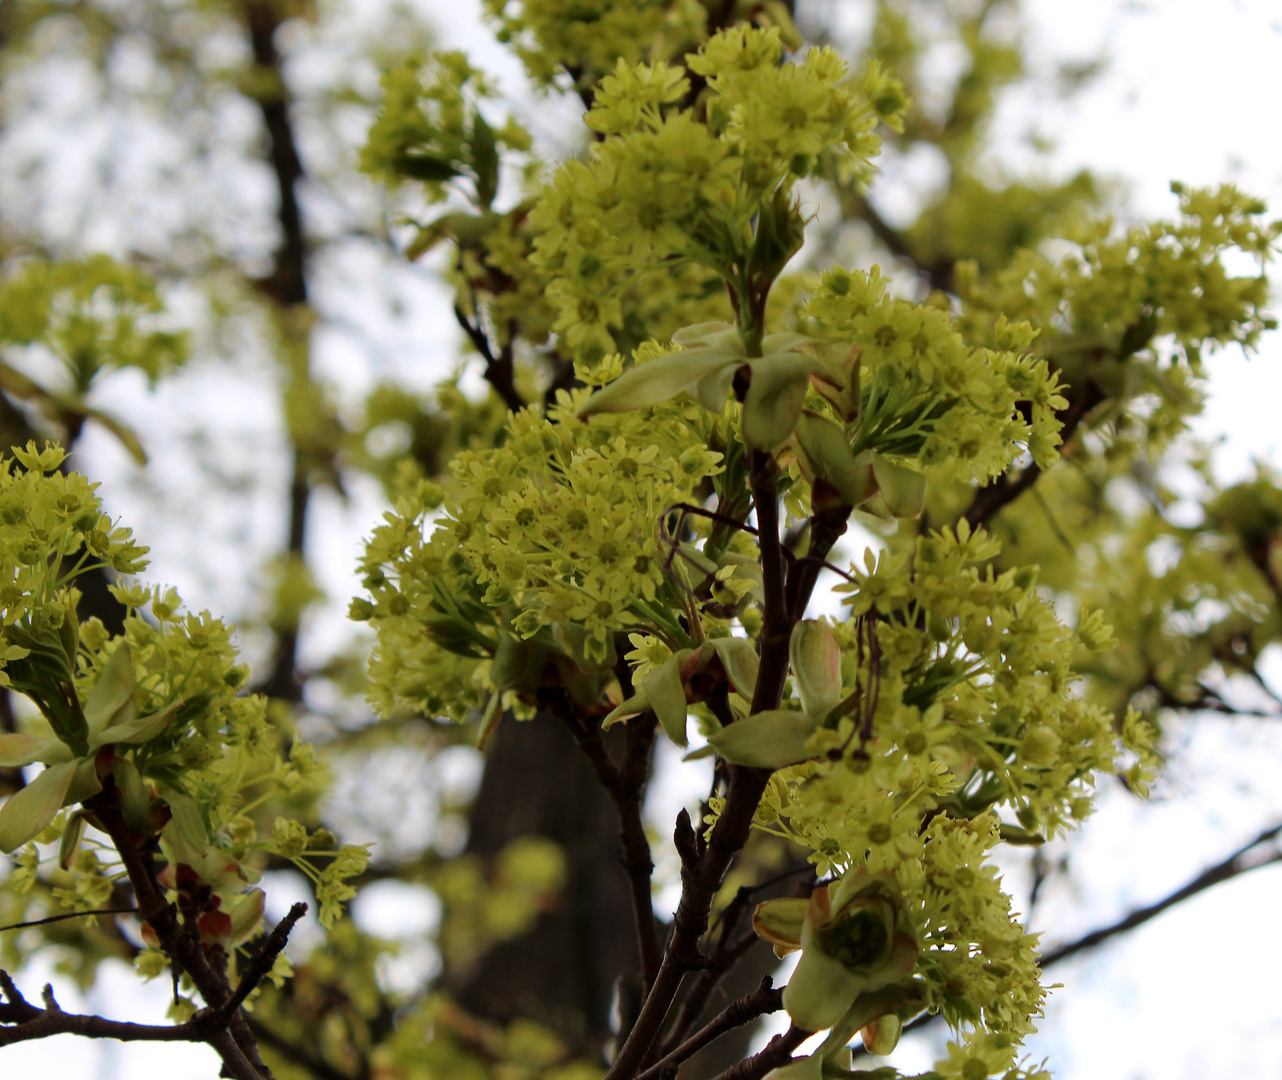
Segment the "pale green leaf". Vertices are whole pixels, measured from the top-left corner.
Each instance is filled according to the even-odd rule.
[[[30,783],[9,798],[0,810],[0,851],[10,853],[34,838],[52,821],[64,804],[68,790],[80,761],[78,759],[47,767]]]
[[[91,739],[101,745],[98,735],[110,722],[116,712],[130,700],[134,687],[132,657],[128,645],[122,641],[108,659],[100,671],[96,682],[84,707],[84,714],[89,726]]]
[[[726,727],[708,740],[721,757],[732,763],[753,767],[776,769],[802,761],[811,756],[806,747],[807,740],[817,726],[817,720],[803,713],[784,710],[772,710],[756,714]]]
[[[671,656],[661,665],[642,678],[641,688],[668,736],[677,745],[684,748],[688,743],[686,730],[687,720],[687,702],[679,668],[681,653]]]
[[[750,701],[754,693],[759,665],[759,659],[754,645],[745,638],[728,637],[714,639],[709,642],[716,651],[735,691]]]
[[[97,738],[98,745],[109,745],[114,743],[141,744],[148,742],[162,734],[170,725],[182,704],[182,700],[175,700],[163,709],[147,716],[136,716],[112,724],[100,732]]]

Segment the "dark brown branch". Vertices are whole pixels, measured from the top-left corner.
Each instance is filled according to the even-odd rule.
[[[1053,965],[1146,923],[1176,905],[1217,885],[1263,866],[1282,862],[1282,853],[1277,852],[1260,860],[1248,860],[1247,856],[1256,848],[1278,837],[1282,832],[1282,823],[1264,830],[1252,840],[1215,865],[1205,870],[1182,887],[1150,905],[1137,909],[1115,923],[1091,932],[1074,941],[1044,953],[1040,962],[1043,968]]]
[[[274,300],[286,307],[305,304],[308,300],[306,275],[307,253],[297,189],[304,175],[289,113],[289,101],[283,78],[281,59],[274,43],[274,35],[282,23],[279,4],[256,2],[246,5],[245,14],[255,65],[269,73],[278,88],[277,92],[260,94],[257,100],[269,140],[269,155],[278,190],[278,220],[282,235],[275,255],[272,273],[265,287]]]
[[[714,932],[720,923],[720,933],[717,944],[711,954],[712,966],[701,971],[682,1001],[659,1053],[665,1057],[682,1041],[699,1017],[716,987],[754,946],[765,943],[752,929],[732,940],[741,919],[747,914],[752,898],[804,871],[813,881],[813,866],[806,862],[754,886],[742,886],[709,929]]]
[[[676,1072],[680,1064],[726,1032],[750,1022],[763,1015],[778,1011],[782,1006],[782,988],[774,988],[770,977],[766,976],[753,993],[732,1002],[706,1025],[642,1074],[637,1080],[669,1080]]]
[[[682,894],[659,972],[628,1037],[607,1075],[607,1080],[628,1080],[640,1070],[670,1011],[686,974],[709,965],[699,952],[699,941],[707,930],[712,903],[726,873],[747,840],[759,801],[771,774],[770,770],[732,766],[724,807],[704,847],[694,833],[688,814],[682,810],[674,837],[682,863]],[[778,467],[770,454],[754,450],[749,454],[749,475],[756,510],[763,575],[764,614],[760,643],[760,662],[751,713],[778,708],[787,676],[789,641],[793,623],[788,612],[784,554],[779,535],[778,498]]]
[[[654,866],[642,816],[644,796],[658,720],[651,709],[629,720],[626,726],[627,743],[622,766],[616,764],[606,747],[599,727],[595,720],[578,717],[568,699],[552,704],[552,711],[562,720],[614,803],[618,817],[622,862],[629,884],[644,985],[648,989],[657,977],[662,957],[657,921],[654,916],[651,882]]]
[[[277,218],[281,233],[269,277],[257,283],[261,291],[284,310],[308,304],[308,253],[297,189],[305,176],[290,115],[290,101],[274,37],[283,22],[281,5],[260,0],[245,5],[244,16],[255,66],[269,74],[276,91],[260,94],[256,99],[268,137],[269,162],[275,177],[278,195]],[[287,552],[300,558],[305,550],[312,464],[307,455],[295,445],[290,483]],[[271,671],[262,688],[270,696],[296,703],[301,700],[302,689],[297,672],[298,629],[296,625],[279,630]]]
[[[473,324],[461,307],[456,304],[453,310],[457,321],[486,363],[484,377],[510,410],[516,413],[525,408],[527,403],[516,388],[513,352],[510,344],[502,348],[496,356],[489,340],[479,323]]]
[[[763,1050],[725,1070],[717,1076],[714,1080],[759,1080],[773,1069],[786,1064],[791,1059],[793,1052],[814,1033],[797,1028],[794,1024],[786,1033],[774,1036]]]
[[[292,905],[288,913],[267,937],[262,946],[248,964],[232,996],[216,1011],[220,1016],[229,1020],[251,993],[271,971],[277,957],[284,948],[294,926],[308,910],[308,904],[299,902]]]
[[[987,523],[1003,508],[1032,486],[1043,473],[1040,467],[1034,462],[1013,477],[1008,473],[1002,475],[996,482],[979,490],[971,505],[963,516],[972,527]],[[1089,380],[1062,414],[1061,440],[1067,445],[1086,416],[1094,407],[1105,400],[1105,396],[1094,383]]]
[[[41,1009],[26,1001],[19,992],[8,974],[0,970],[0,982],[6,1001],[0,1005],[0,1034],[0,1047],[62,1034],[72,1034],[92,1038],[107,1038],[122,1041],[179,1041],[208,1042],[211,1033],[208,1027],[191,1022],[178,1025],[149,1025],[111,1020],[95,1015],[86,1015],[64,1012],[53,1002],[51,1007]],[[52,1001],[51,989],[46,986],[44,995],[47,1003]]]
[[[305,1069],[321,1080],[366,1080],[369,1075],[368,1065],[364,1063],[358,1073],[350,1075],[329,1064],[310,1047],[293,1042],[273,1030],[252,1014],[248,1019],[248,1024],[255,1037],[264,1045],[270,1047],[288,1060],[291,1065]]]
[[[151,842],[139,837],[124,823],[114,788],[108,788],[84,804],[97,818],[97,822],[111,838],[135,893],[138,913],[154,930],[175,969],[186,971],[211,1010],[219,1010],[232,995],[225,973],[212,965],[193,921],[180,921],[176,907],[167,901],[158,880],[158,874]],[[262,1080],[273,1075],[261,1061],[255,1042],[241,1011],[236,1009],[224,1021],[228,1037],[206,1038],[223,1057],[224,1063],[237,1080]],[[249,1067],[247,1072],[241,1065],[242,1058]]]
[[[186,1023],[174,1025],[150,1025],[111,1020],[95,1015],[67,1013],[56,1003],[51,986],[46,985],[41,993],[46,1008],[37,1008],[24,998],[6,972],[0,971],[0,987],[6,1000],[0,1004],[0,1030],[0,1047],[62,1034],[130,1042],[142,1041],[159,1042],[181,1041],[207,1043],[216,1051],[224,1062],[224,1075],[240,1080],[263,1080],[272,1076],[266,1068],[254,1062],[228,1028],[229,1016],[216,1009],[204,1009]]]
[[[809,544],[806,556],[794,560],[789,568],[787,584],[787,607],[793,621],[802,619],[822,569],[829,568],[848,577],[839,568],[829,567],[825,560],[830,551],[847,529],[847,523],[851,508],[846,506],[840,506],[831,510],[817,513],[810,519]]]
[[[1033,462],[1012,478],[1009,474],[1004,474],[992,484],[979,490],[974,500],[963,516],[972,527],[986,523],[1003,508],[1033,486],[1042,474],[1042,468]]]
[[[657,975],[663,956],[657,921],[654,916],[652,889],[653,861],[643,819],[643,804],[657,728],[657,717],[649,710],[644,716],[631,719],[627,725],[627,743],[620,775],[622,793],[614,799],[619,815],[623,863],[630,884],[645,988],[647,992]]]

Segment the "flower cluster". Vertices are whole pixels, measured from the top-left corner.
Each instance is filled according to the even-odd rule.
[[[568,72],[580,86],[589,86],[620,62],[635,64],[654,51],[657,39],[670,38],[676,46],[690,43],[702,37],[708,12],[702,4],[688,0],[636,0],[623,4],[608,0],[583,0],[572,5],[552,0],[484,0],[484,12],[497,25],[499,40],[510,45],[536,83],[548,86],[559,72]]]
[[[1187,189],[1175,183],[1182,215],[1178,220],[1132,228],[1119,236],[1110,219],[1066,229],[1069,252],[1057,257],[1039,248],[1021,251],[991,279],[982,278],[975,263],[957,264],[957,289],[964,302],[962,329],[972,341],[990,339],[999,320],[1019,319],[1044,332],[1039,346],[1067,384],[1081,389],[1090,383],[1121,403],[1146,395],[1161,405],[1147,426],[1153,435],[1169,435],[1198,402],[1189,377],[1201,374],[1201,354],[1208,347],[1236,342],[1249,349],[1274,322],[1262,313],[1269,289],[1261,267],[1272,255],[1282,224],[1263,220],[1265,205],[1228,185],[1215,189]],[[1227,254],[1241,251],[1261,264],[1259,273],[1235,275]]]
[[[802,64],[781,64],[780,30],[739,26],[711,37],[689,61],[689,70],[707,77],[709,97],[702,118],[684,105],[692,89],[685,70],[662,63],[635,65],[622,61],[602,82],[586,122],[605,137],[580,161],[570,161],[558,171],[533,211],[532,221],[540,231],[534,261],[553,278],[549,293],[561,313],[555,328],[577,352],[612,351],[621,321],[620,292],[628,278],[647,269],[692,263],[725,280],[740,305],[758,303],[801,243],[804,221],[791,193],[797,180],[823,166],[847,175],[864,168],[879,146],[873,131],[881,116],[864,87],[848,78],[846,66],[830,49],[811,50]],[[873,69],[868,77],[880,103],[888,102],[882,72]]]
[[[518,123],[510,119],[503,129],[495,131],[478,108],[481,101],[496,96],[493,88],[482,72],[472,66],[461,51],[434,52],[427,63],[408,61],[385,72],[382,79],[383,101],[361,153],[362,170],[392,185],[413,179],[423,184],[423,192],[433,203],[444,200],[447,182],[463,177],[471,181],[476,206],[488,207],[497,192],[500,146],[522,151],[529,149],[529,136]]]
[[[54,899],[79,907],[109,891],[121,868],[102,839],[82,850],[88,829],[136,849],[156,843],[168,862],[156,882],[175,896],[207,945],[229,946],[253,934],[261,920],[263,893],[250,889],[260,852],[276,852],[303,865],[319,855],[331,861],[316,875],[324,922],[335,921],[340,900],[354,895],[344,881],[364,869],[364,848],[339,848],[331,835],[303,850],[286,834],[258,843],[250,811],[271,799],[313,800],[323,773],[305,744],[295,743],[287,760],[264,698],[241,694],[249,670],[238,662],[229,627],[206,614],[185,613],[176,592],[117,581],[109,589],[124,609],[123,633],[113,636],[96,617],[80,622],[75,611],[80,594],[69,584],[88,569],[107,566],[127,575],[142,569],[144,552],[126,529],[113,527],[84,477],[61,473],[62,451],[29,446],[0,466],[0,572],[4,576],[1,638],[5,685],[29,698],[40,712],[16,732],[0,734],[0,765],[18,767],[40,763],[46,767],[0,807],[0,851],[61,838],[57,861],[69,883],[55,886]],[[33,873],[41,857],[33,844],[22,863]],[[8,883],[14,890],[31,887],[30,873]]]
[[[1047,364],[1026,354],[1036,332],[1026,324],[1001,322],[993,329],[993,348],[969,348],[948,311],[888,296],[878,267],[867,273],[836,268],[826,272],[802,313],[802,321],[815,334],[842,342],[852,359],[815,385],[832,409],[825,422],[841,422],[843,439],[855,461],[870,453],[908,461],[916,468],[959,479],[987,481],[1003,472],[1021,453],[1028,451],[1039,464],[1048,465],[1056,459],[1060,425],[1056,413],[1068,404]],[[819,472],[824,451],[824,417],[817,416],[798,431],[803,469]],[[829,466],[832,480],[844,474],[834,466]]]
[[[506,445],[489,453],[461,452],[454,458],[448,496],[430,484],[388,516],[370,542],[364,564],[372,601],[355,601],[353,612],[374,622],[379,640],[372,664],[377,704],[386,711],[398,702],[462,716],[487,696],[485,686],[527,694],[536,689],[549,656],[564,656],[586,670],[613,664],[613,633],[658,625],[685,636],[655,601],[662,592],[669,603],[658,530],[662,516],[720,468],[720,457],[700,436],[704,418],[690,405],[581,421],[572,412],[585,395],[579,391],[544,419],[529,411],[513,416]],[[603,688],[599,678],[582,689],[593,704]],[[433,524],[431,514],[444,501],[444,513]]]

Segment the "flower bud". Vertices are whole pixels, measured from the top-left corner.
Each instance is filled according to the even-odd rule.
[[[903,1025],[898,1016],[892,1013],[881,1017],[864,1027],[860,1032],[863,1043],[868,1052],[877,1056],[889,1055],[897,1045],[903,1029]]]
[[[1053,765],[1057,759],[1061,743],[1059,735],[1046,725],[1033,725],[1027,730],[1022,741],[1019,755],[1022,761],[1036,768],[1047,768]]]
[[[820,721],[842,700],[841,654],[840,647],[830,626],[821,620],[801,620],[794,627],[790,641],[790,661],[803,709],[808,716]]]

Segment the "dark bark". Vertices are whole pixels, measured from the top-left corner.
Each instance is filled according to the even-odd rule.
[[[247,4],[244,15],[255,65],[271,72],[279,86],[279,92],[257,100],[268,140],[267,157],[275,178],[278,196],[277,221],[280,233],[269,276],[257,284],[263,293],[284,311],[308,305],[308,249],[298,192],[305,176],[289,111],[290,101],[284,82],[281,57],[275,46],[275,34],[283,22],[280,5],[263,2]],[[308,455],[297,446],[293,448],[286,549],[291,556],[302,556],[305,551],[312,465]],[[282,627],[278,632],[273,667],[261,690],[270,696],[296,703],[302,700],[302,684],[297,671],[298,626]]]
[[[519,836],[544,836],[562,847],[567,861],[567,879],[560,906],[542,916],[530,934],[494,947],[471,971],[449,973],[445,981],[462,1006],[475,1014],[503,1022],[521,1016],[537,1019],[577,1042],[602,1046],[611,1033],[609,1011],[618,980],[635,978],[640,969],[629,884],[622,868],[618,818],[614,804],[563,724],[543,712],[529,723],[505,719],[490,742],[484,775],[471,815],[468,852],[490,858]],[[604,738],[617,761],[623,758],[624,729],[616,726]],[[625,997],[641,988],[624,987]]]

